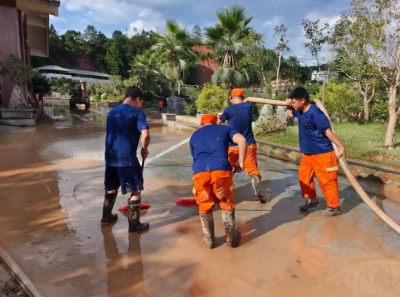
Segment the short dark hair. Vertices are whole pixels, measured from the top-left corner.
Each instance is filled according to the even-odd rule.
[[[131,98],[131,100],[135,101],[138,97],[142,99],[143,101],[143,93],[141,89],[139,87],[135,86],[128,86],[125,93],[125,98]]]
[[[305,88],[301,87],[297,87],[293,90],[292,90],[288,96],[288,98],[293,99],[293,98],[299,100],[303,98],[308,102],[310,101],[309,93],[308,92]]]

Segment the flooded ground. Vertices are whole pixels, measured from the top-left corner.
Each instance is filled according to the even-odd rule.
[[[175,206],[176,198],[192,198],[191,159],[188,146],[189,134],[163,127],[159,120],[150,120],[152,140],[149,157],[145,167],[145,188],[142,199],[152,207],[142,214],[142,220],[151,223],[150,232],[130,237],[127,232],[127,219],[123,213],[119,213],[119,220],[112,226],[100,227],[103,200],[104,146],[104,128],[108,108],[94,108],[87,112],[47,107],[46,112],[54,118],[54,123],[23,129],[0,126],[0,224],[1,244],[12,256],[44,296],[197,296],[217,297],[256,296],[297,297],[344,296],[400,296],[400,238],[388,227],[362,202],[346,180],[341,177],[340,184],[343,215],[331,218],[321,217],[318,212],[300,213],[297,207],[302,204],[297,177],[297,166],[268,158],[260,160],[264,189],[271,187],[269,202],[265,205],[253,202],[250,181],[244,174],[235,175],[237,211],[236,220],[242,235],[241,245],[235,250],[224,245],[224,234],[220,212],[215,210],[217,246],[214,250],[207,249],[201,241],[201,228],[196,209]],[[399,224],[400,204],[380,195],[377,204]],[[366,182],[362,186],[373,195],[399,192],[387,191],[382,185]],[[126,204],[128,197],[119,195],[115,209]]]

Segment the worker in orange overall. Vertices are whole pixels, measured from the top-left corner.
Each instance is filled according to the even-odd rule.
[[[342,157],[345,158],[345,149],[339,138],[335,135],[331,129],[329,121],[325,114],[316,106],[310,103],[309,95],[306,89],[299,87],[293,90],[289,95],[287,101],[291,106],[287,111],[288,117],[298,117],[299,136],[300,150],[304,155],[299,168],[299,175],[300,185],[303,197],[307,199],[306,203],[299,208],[304,211],[320,206],[317,196],[314,181],[314,174],[316,175],[323,194],[326,200],[327,208],[321,213],[326,216],[334,216],[340,214],[340,207],[338,181],[338,158]],[[332,144],[332,142],[338,146],[340,153],[336,157]]]
[[[214,233],[214,223],[212,210],[215,204],[219,206],[222,212],[222,216],[227,237],[227,245],[233,247],[237,245],[241,238],[240,233],[235,230],[235,205],[233,199],[233,192],[235,187],[233,183],[233,177],[231,165],[228,159],[228,149],[229,143],[234,143],[238,145],[239,156],[237,165],[235,163],[235,170],[240,173],[245,167],[246,140],[243,136],[227,126],[220,126],[216,125],[218,118],[214,115],[203,115],[201,119],[201,128],[195,132],[190,139],[190,149],[194,161],[193,168],[193,192],[196,202],[199,207],[199,212],[203,230],[203,241],[208,248],[213,248],[215,244]]]
[[[225,109],[221,116],[219,114],[218,124],[221,124],[228,120],[229,127],[243,135],[246,139],[247,143],[247,150],[245,160],[245,171],[251,179],[252,186],[254,193],[254,200],[264,203],[268,200],[261,195],[261,179],[262,177],[258,168],[257,153],[257,144],[252,131],[252,104],[245,102],[243,102],[245,94],[243,89],[233,89],[230,99],[233,105]],[[233,143],[230,143],[228,157],[233,169],[239,158],[239,151],[237,145]]]

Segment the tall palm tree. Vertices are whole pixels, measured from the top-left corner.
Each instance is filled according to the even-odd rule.
[[[254,17],[246,17],[245,8],[238,5],[235,5],[216,11],[218,22],[215,27],[206,27],[205,30],[206,44],[213,49],[213,53],[220,63],[220,68],[213,74],[212,81],[213,83],[220,84],[225,83],[227,87],[231,88],[239,86],[246,82],[246,78],[239,72],[235,68],[235,56],[242,51],[243,47],[242,41],[249,33],[252,29],[248,25]],[[261,40],[261,35],[259,37]]]
[[[161,66],[162,62],[161,58],[155,55],[148,51],[147,51],[141,55],[137,55],[133,61],[131,65],[131,69],[129,72],[131,76],[136,82],[139,87],[144,89],[151,90],[157,88],[157,81],[163,80],[163,77],[160,71]]]
[[[177,86],[179,91],[181,80],[183,79],[188,67],[187,63],[182,59],[182,55],[186,53],[194,54],[190,50],[191,42],[190,35],[186,32],[185,28],[180,28],[178,24],[175,20],[166,20],[166,33],[162,34],[157,34],[156,37],[157,43],[151,47],[151,51],[158,55],[164,61],[160,67],[160,71],[169,82],[171,89],[171,96],[175,96],[175,92]]]

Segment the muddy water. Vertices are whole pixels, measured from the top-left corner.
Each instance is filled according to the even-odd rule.
[[[150,149],[152,160],[145,167],[145,188],[142,199],[153,206],[141,218],[151,224],[150,232],[137,236],[127,236],[127,218],[119,212],[119,219],[114,225],[101,228],[99,224],[103,197],[103,175],[104,129],[107,108],[96,108],[88,112],[47,109],[55,123],[22,130],[0,126],[0,221],[1,243],[12,255],[45,296],[301,296],[400,296],[399,271],[399,237],[380,221],[359,199],[346,180],[340,179],[343,216],[325,219],[315,212],[306,215],[297,210],[302,203],[297,178],[296,166],[270,159],[260,160],[264,180],[263,191],[271,187],[269,203],[263,206],[251,200],[251,184],[244,174],[235,175],[237,211],[237,224],[243,235],[241,246],[235,250],[225,246],[220,211],[215,211],[217,249],[207,250],[201,242],[201,226],[195,209],[176,207],[173,202],[180,197],[191,197],[191,158],[188,151],[187,134],[165,128],[156,120],[151,120],[152,143]],[[387,199],[378,199],[378,204],[392,217],[400,223],[400,204]],[[390,191],[369,182],[362,185],[384,197]],[[128,197],[120,195],[115,207],[125,205]],[[179,148],[170,148],[180,143]]]

